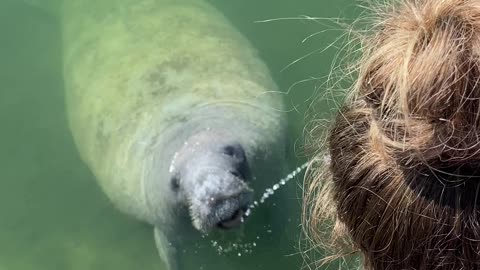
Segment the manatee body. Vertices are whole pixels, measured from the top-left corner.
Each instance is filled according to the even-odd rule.
[[[266,67],[248,41],[215,9],[202,0],[70,0],[64,2],[61,10],[64,48],[64,73],[68,118],[75,142],[82,158],[93,172],[103,190],[119,210],[155,226],[155,237],[160,254],[171,268],[178,268],[174,244],[175,224],[184,221],[177,213],[183,208],[187,209],[194,227],[201,232],[235,227],[252,199],[253,190],[258,186],[264,187],[276,179],[255,179],[256,171],[269,170],[273,173],[282,169],[285,153],[285,118],[282,99]]]

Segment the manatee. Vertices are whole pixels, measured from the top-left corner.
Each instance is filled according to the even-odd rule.
[[[283,101],[267,67],[249,41],[216,9],[203,0],[71,0],[63,2],[60,9],[63,40],[63,64],[68,120],[75,144],[83,160],[94,174],[101,188],[116,208],[130,216],[152,225],[159,254],[170,269],[180,269],[175,240],[177,224],[190,223],[200,233],[237,228],[245,211],[252,201],[254,191],[271,179],[255,179],[256,172],[268,170],[274,172],[284,168],[286,141],[286,118]],[[182,209],[186,209],[187,215],[181,215]]]

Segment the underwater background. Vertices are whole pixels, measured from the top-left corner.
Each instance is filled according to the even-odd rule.
[[[65,111],[62,75],[62,55],[60,25],[54,15],[18,0],[0,0],[0,248],[0,270],[113,269],[164,269],[156,250],[151,227],[122,214],[113,207],[102,192],[88,169],[80,159],[68,129]],[[210,0],[254,45],[269,68],[281,91],[285,92],[290,128],[290,171],[305,162],[302,146],[306,111],[312,102],[312,94],[322,96],[332,65],[342,44],[336,40],[346,33],[343,28],[327,19],[308,20],[299,18],[305,16],[328,18],[354,19],[360,13],[359,2],[350,0]],[[182,256],[186,269],[300,269],[305,264],[299,250],[302,175],[290,182],[254,213],[241,232],[235,236],[241,240],[224,239],[222,235],[203,237],[186,233]],[[316,111],[328,114],[336,109],[326,100],[315,103]],[[233,251],[219,254],[219,244]],[[280,179],[265,183],[266,189]],[[257,21],[286,18],[262,23]]]

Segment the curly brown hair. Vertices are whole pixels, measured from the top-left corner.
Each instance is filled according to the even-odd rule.
[[[309,236],[317,243],[322,243],[339,256],[360,251],[365,269],[415,269],[420,270],[443,269],[480,269],[480,112],[480,0],[397,0],[390,1],[380,9],[376,8],[377,21],[362,41],[362,57],[359,63],[357,79],[348,98],[330,127],[325,144],[325,152],[331,159],[320,166],[312,166],[306,178],[304,201],[304,220]]]

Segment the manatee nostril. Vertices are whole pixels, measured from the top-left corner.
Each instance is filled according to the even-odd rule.
[[[234,154],[235,150],[233,146],[227,146],[223,148],[223,153],[229,156],[234,156]]]
[[[222,149],[223,154],[224,154],[232,158],[233,159],[231,159],[233,167],[231,171],[230,169],[230,174],[234,176],[235,177],[240,178],[247,181],[250,175],[249,168],[245,152],[242,146],[238,144],[229,144],[231,145],[224,146]]]
[[[223,148],[223,152],[224,154],[234,158],[237,159],[238,162],[241,162],[245,160],[245,153],[243,149],[240,145],[228,145]]]
[[[230,171],[230,175],[231,174],[236,177],[239,178],[243,178],[243,176],[237,171]]]
[[[176,176],[173,176],[171,179],[170,183],[171,187],[172,190],[174,191],[178,191],[180,187],[179,180],[180,179]]]

